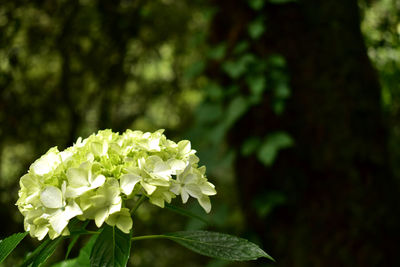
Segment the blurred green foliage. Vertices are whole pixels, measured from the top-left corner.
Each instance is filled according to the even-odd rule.
[[[153,131],[165,127],[167,136],[173,139],[187,138],[191,140],[203,164],[207,166],[209,179],[216,183],[218,194],[213,200],[213,210],[207,217],[198,205],[192,201],[186,209],[209,220],[209,225],[145,205],[137,211],[138,218],[134,220],[134,233],[147,234],[185,230],[210,229],[248,237],[255,243],[260,241],[252,230],[246,228],[238,197],[239,191],[234,182],[235,175],[232,164],[238,152],[245,156],[256,155],[258,160],[267,166],[273,165],[280,151],[295,144],[290,135],[284,131],[272,132],[266,135],[250,132],[238,151],[228,146],[229,132],[248,110],[266,100],[277,117],[283,113],[292,94],[285,58],[278,54],[270,55],[267,60],[259,56],[256,47],[263,35],[269,30],[263,10],[266,4],[283,4],[297,1],[279,0],[252,0],[247,3],[254,15],[245,26],[247,35],[232,43],[210,41],[210,24],[216,13],[215,7],[205,0],[181,1],[165,0],[159,1],[48,0],[44,1],[2,1],[0,7],[0,197],[1,208],[2,228],[0,239],[23,229],[22,218],[14,204],[17,198],[19,176],[25,173],[30,164],[50,147],[57,146],[61,149],[71,145],[79,135],[85,137],[98,129],[111,128],[115,131],[123,131],[128,128]],[[359,1],[364,15],[362,26],[369,54],[379,72],[384,110],[389,114],[393,160],[400,157],[400,123],[400,3],[395,0]],[[250,266],[252,263],[228,263],[199,256],[167,241],[139,241],[133,248],[132,266],[172,266],[177,265],[194,266]],[[283,192],[266,190],[264,194],[257,195],[252,204],[261,217],[268,216],[274,208],[287,202]],[[11,266],[20,263],[26,252],[36,246],[37,242],[27,239],[2,266]],[[53,256],[52,263],[61,260],[68,247],[67,243]],[[72,251],[72,256],[79,256],[79,248],[88,240],[82,239]],[[264,261],[259,266],[267,266]]]
[[[397,178],[400,174],[400,169],[396,163],[396,159],[400,158],[400,127],[399,123],[400,113],[400,2],[395,0],[381,0],[379,1],[373,1],[369,3],[361,2],[360,5],[362,7],[364,19],[363,18],[362,29],[364,34],[369,56],[373,62],[379,74],[379,78],[382,89],[382,102],[390,130],[390,142],[393,164]]]
[[[115,131],[123,131],[128,128],[146,130],[165,128],[170,138],[185,136],[194,118],[201,117],[195,110],[204,96],[203,88],[207,79],[203,73],[205,66],[204,56],[211,52],[206,43],[208,25],[214,11],[205,1],[178,2],[172,1],[87,1],[26,1],[4,2],[0,7],[0,127],[0,184],[1,217],[11,219],[2,221],[1,239],[13,232],[22,231],[22,217],[14,205],[17,197],[19,177],[25,173],[30,164],[50,147],[58,145],[61,150],[70,145],[80,136],[85,137],[98,129],[111,128]],[[217,263],[205,257],[199,256],[167,241],[142,241],[133,248],[131,263],[135,266],[168,266],[179,261],[191,266],[204,266],[208,261],[212,265]],[[215,169],[208,172],[210,177],[225,177],[218,187],[224,188],[214,205],[212,214],[207,217],[212,228],[232,229],[231,234],[240,233],[242,217],[235,203],[236,199],[232,193],[224,196],[224,192],[233,192],[233,177],[228,164],[214,164]],[[189,229],[204,229],[206,225],[148,206],[138,210],[134,228],[137,234],[161,233]],[[3,265],[8,266],[17,264],[27,252],[38,244],[28,237]],[[52,259],[52,263],[62,259],[69,243],[65,243]],[[194,203],[190,203],[191,211],[202,216],[206,214]],[[71,255],[76,256],[85,240],[79,240]],[[218,261],[219,267],[226,264]]]
[[[198,80],[192,78],[196,71],[193,66],[201,58],[209,15],[204,3],[193,1],[189,3],[165,1],[158,2],[144,1],[90,1],[6,1],[0,5],[0,118],[0,151],[1,155],[0,170],[2,217],[11,219],[2,221],[2,237],[22,229],[22,218],[14,205],[17,195],[19,178],[27,169],[30,163],[52,146],[58,146],[62,149],[70,145],[80,136],[85,137],[98,129],[111,128],[116,131],[123,131],[127,128],[146,130],[165,128],[170,137],[181,135],[186,130],[193,116],[192,112],[202,97]],[[141,266],[153,266],[152,253],[166,253],[165,260],[158,266],[169,266],[169,261],[186,252],[167,253],[169,249],[149,250],[147,246],[143,253],[135,252],[134,262]],[[137,224],[137,231],[162,231],[153,217],[159,212],[147,208],[142,210],[141,220],[146,222],[150,220],[157,225]],[[37,243],[33,242],[22,248],[3,266],[12,265],[20,260],[23,255]],[[167,226],[165,231],[184,229],[185,218]]]

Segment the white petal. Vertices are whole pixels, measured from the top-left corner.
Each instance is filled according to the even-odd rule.
[[[171,203],[172,198],[175,198],[176,197],[172,192],[168,191],[163,191],[162,194],[164,198],[165,201],[169,203]]]
[[[86,160],[89,162],[93,162],[94,160],[94,155],[92,153],[88,153],[86,156]]]
[[[151,195],[156,189],[158,187],[149,184],[142,181],[141,182],[142,187],[146,190],[147,194]]]
[[[90,187],[93,188],[91,189],[97,188],[103,185],[106,179],[104,175],[98,175],[92,182]]]
[[[61,233],[67,225],[69,220],[70,219],[64,218],[63,214],[64,213],[60,211],[51,217],[49,221],[53,229],[59,234],[61,234]]]
[[[171,175],[172,171],[169,165],[161,160],[154,165],[153,174],[156,174],[157,176],[165,179],[168,180],[170,175]]]
[[[108,216],[108,209],[106,208],[102,208],[104,209],[101,209],[96,213],[95,218],[95,223],[98,228],[100,228],[104,222],[105,220]]]
[[[60,234],[63,236],[69,236],[70,234],[70,232],[67,226],[66,228],[64,228],[63,232]]]
[[[198,176],[195,174],[191,174],[193,173],[186,175],[184,178],[184,182],[187,183],[196,183]]]
[[[198,199],[202,197],[203,194],[202,193],[198,185],[194,184],[187,184],[184,186],[184,190],[186,190],[189,195],[193,197]]]
[[[178,174],[177,176],[177,180],[181,182],[183,182],[184,181],[186,176],[190,173],[191,169],[191,165],[189,164],[188,164],[182,173]]]
[[[82,210],[80,208],[76,203],[75,201],[71,201],[65,208],[65,209],[62,213],[64,218],[68,220],[69,220],[74,217],[82,214]]]
[[[33,228],[30,233],[34,236],[38,238],[39,241],[43,239],[45,237],[49,230],[47,226],[42,225],[38,227],[39,226],[36,226],[34,231]]]
[[[25,199],[25,203],[30,203],[34,205],[35,206],[37,205],[33,204],[38,202],[37,199],[38,195],[39,197],[39,191],[35,191],[37,192],[31,194]]]
[[[158,138],[150,138],[152,139],[148,140],[148,147],[150,151],[160,151],[159,140]]]
[[[106,154],[108,150],[108,144],[105,140],[103,143],[97,142],[95,142],[91,143],[91,151],[92,151],[94,155],[98,156],[102,156],[106,155]]]
[[[133,224],[132,219],[130,216],[120,216],[117,222],[117,227],[123,232],[128,234],[131,229]]]
[[[116,225],[121,231],[125,233],[129,233],[129,232],[132,227],[132,219],[128,208],[122,208],[120,211],[110,215],[106,220],[106,223],[110,225],[110,226],[114,226]]]
[[[182,203],[186,203],[189,197],[189,194],[184,190],[183,189],[181,193]]]
[[[66,191],[67,182],[65,181],[64,180],[61,187],[62,195],[64,195]]]
[[[62,193],[60,189],[56,187],[52,186],[48,186],[41,192],[40,197],[40,199],[43,205],[48,208],[61,208],[63,205],[62,200]]]
[[[171,185],[169,190],[176,195],[179,195],[181,192],[181,185],[178,183],[177,183],[174,181]]]
[[[146,169],[152,170],[153,168],[154,170],[154,167],[158,162],[162,162],[162,159],[158,156],[153,155],[148,157],[145,160]]]
[[[88,170],[85,170],[81,168],[71,168],[67,170],[66,174],[68,179],[69,185],[71,185],[73,187],[89,186],[88,177]]]
[[[181,140],[183,141],[178,142],[178,149],[180,153],[184,155],[189,153],[191,150],[191,145],[190,141],[186,140]]]
[[[91,142],[91,150],[94,155],[98,156],[102,156],[103,155],[102,151],[103,153],[103,145],[101,143],[97,142],[93,142],[92,144]]]
[[[64,162],[68,160],[73,154],[71,151],[62,151],[61,153],[60,151],[60,155],[63,162],[64,160]]]
[[[186,163],[184,161],[175,159],[169,159],[167,162],[170,167],[172,171],[172,174],[176,175],[178,173],[183,171],[186,167]]]
[[[139,169],[143,169],[144,167],[146,162],[145,158],[139,158],[138,161],[138,165]]]
[[[107,213],[112,214],[116,212],[119,212],[121,209],[121,203],[122,201],[119,202],[119,203],[111,205],[109,209],[109,212]]]
[[[130,195],[135,185],[143,178],[138,175],[134,174],[125,174],[120,177],[120,181],[122,192],[126,195]]]
[[[108,147],[109,148],[108,142],[104,141],[103,144],[103,146],[102,155],[106,155],[108,151]]]
[[[210,200],[208,196],[202,196],[202,197],[198,199],[199,204],[200,204],[207,213],[209,213],[211,209],[211,204]]]
[[[48,173],[60,163],[60,156],[53,152],[49,152],[51,153],[46,154],[32,164],[31,167],[34,173],[38,175],[43,175]]]
[[[107,204],[107,200],[106,196],[102,194],[97,194],[99,195],[95,195],[91,197],[90,196],[90,201],[93,206],[96,207],[100,208],[106,206]]]
[[[150,203],[151,203],[158,206],[162,208],[164,208],[165,205],[164,200],[159,194],[156,196],[151,196],[149,199]]]
[[[189,156],[189,163],[191,164],[195,164],[199,162],[199,159],[196,155],[192,154]]]
[[[61,235],[59,234],[54,230],[51,228],[50,227],[48,234],[51,240],[52,238],[52,240],[58,237],[59,236]]]
[[[75,198],[82,195],[83,194],[88,191],[92,189],[91,188],[87,186],[83,186],[78,188],[70,187],[68,186],[66,189],[65,197],[68,198]]]
[[[153,179],[149,179],[148,178],[147,183],[154,186],[164,186],[169,187],[170,185],[170,184],[169,180],[166,180],[162,178],[160,178],[156,176],[154,177],[151,178]]]
[[[205,182],[200,185],[201,192],[206,195],[215,195],[216,193],[216,191],[214,185],[208,182]]]
[[[20,178],[20,187],[23,188],[27,188],[31,193],[33,190],[34,189],[39,189],[39,184],[38,179],[34,176],[30,174],[26,174]]]

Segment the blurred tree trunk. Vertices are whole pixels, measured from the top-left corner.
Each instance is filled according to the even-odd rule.
[[[236,147],[253,134],[264,135],[276,130],[285,130],[294,138],[295,146],[280,152],[273,166],[267,169],[254,157],[238,157],[236,167],[238,183],[249,228],[253,228],[262,239],[266,250],[276,257],[278,266],[400,266],[400,261],[396,254],[399,232],[396,228],[400,225],[399,216],[398,186],[390,170],[387,143],[388,136],[382,116],[379,84],[376,73],[370,63],[360,29],[360,18],[356,0],[328,0],[324,1],[304,1],[277,5],[269,4],[263,8],[267,19],[266,32],[259,43],[254,48],[257,56],[266,58],[270,53],[280,53],[286,58],[291,79],[292,94],[283,115],[276,117],[267,101],[247,112],[230,132],[230,143]],[[227,41],[231,44],[237,42],[254,12],[248,8],[246,1],[225,1],[214,1],[219,8],[211,27],[213,42]],[[287,198],[286,203],[276,208],[265,218],[259,217],[252,204],[255,197],[270,191],[282,192]]]

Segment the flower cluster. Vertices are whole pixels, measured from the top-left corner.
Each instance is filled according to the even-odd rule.
[[[41,240],[48,234],[52,240],[61,235],[69,235],[68,222],[75,217],[81,220],[94,220],[97,227],[101,227],[104,222],[115,227],[128,234],[132,227],[132,221],[129,209],[125,205],[125,200],[140,195],[145,195],[152,204],[163,207],[165,202],[170,203],[172,198],[180,195],[184,204],[190,196],[196,198],[205,211],[209,212],[211,208],[209,196],[217,194],[213,186],[207,179],[205,175],[205,167],[198,167],[198,158],[189,141],[185,140],[176,143],[166,138],[162,129],[153,133],[128,130],[122,134],[114,133],[110,130],[103,130],[83,140],[80,137],[74,145],[60,152],[55,146],[30,166],[28,173],[21,177],[20,184],[19,198],[16,204],[24,217],[25,230],[29,231],[31,235]]]

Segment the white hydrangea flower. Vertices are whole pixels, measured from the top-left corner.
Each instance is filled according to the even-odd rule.
[[[133,222],[132,221],[131,215],[129,209],[125,208],[123,208],[118,212],[116,212],[112,214],[106,219],[106,223],[110,225],[111,226],[117,226],[122,232],[127,233],[131,230]]]
[[[61,158],[60,156],[57,148],[51,148],[48,152],[39,159],[32,164],[30,168],[32,172],[33,173],[39,176],[43,176],[43,175],[47,174],[56,168],[61,162]]]
[[[101,227],[101,226],[111,213],[112,214],[121,210],[122,203],[121,192],[119,186],[119,182],[115,179],[109,178],[104,185],[105,186],[100,187],[95,191],[93,191],[88,194],[82,196],[80,204],[84,212],[81,218],[88,219],[94,219],[97,227]]]
[[[181,195],[182,201],[185,204],[190,196],[197,199],[200,205],[204,208],[206,212],[210,212],[211,206],[208,196],[217,194],[214,185],[208,182],[204,175],[205,168],[198,169],[194,168],[189,164],[184,171],[184,172],[178,175],[176,180],[174,180],[170,190],[177,195]]]
[[[90,190],[97,188],[103,185],[106,179],[104,175],[100,174],[96,176],[92,174],[92,162],[83,162],[79,168],[69,168],[66,172],[68,182],[68,186],[66,192],[67,197],[75,198]]]
[[[76,217],[82,220],[93,220],[99,228],[105,223],[117,227],[127,234],[132,228],[132,218],[124,200],[140,195],[146,196],[153,205],[163,207],[179,194],[184,204],[190,196],[196,199],[206,212],[210,212],[211,206],[209,197],[216,194],[214,185],[209,182],[205,175],[205,167],[198,167],[199,160],[189,141],[185,140],[176,143],[166,138],[161,129],[153,133],[128,130],[122,134],[114,133],[110,130],[103,130],[84,139],[79,137],[74,145],[60,152],[55,146],[30,166],[28,173],[21,177],[20,184],[19,198],[16,204],[24,217],[24,227],[32,236],[41,240],[48,234],[51,239],[69,234],[68,224],[71,219]]]
[[[78,215],[82,215],[82,211],[80,208],[75,202],[74,200],[71,200],[67,203],[65,196],[66,182],[64,181],[61,187],[61,191],[58,187],[52,186],[46,186],[40,194],[40,199],[44,207],[49,210],[48,212],[49,216],[47,217],[50,224],[52,228],[57,234],[61,234],[64,230],[68,223],[70,219]]]

